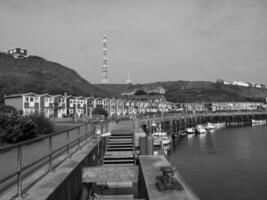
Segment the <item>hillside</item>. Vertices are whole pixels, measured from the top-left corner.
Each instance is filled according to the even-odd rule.
[[[109,91],[118,96],[123,92],[136,89],[143,89],[147,87],[155,87],[162,86],[166,91],[165,96],[167,100],[175,102],[212,102],[235,101],[264,101],[267,96],[267,90],[265,89],[249,88],[245,87],[228,85],[224,85],[220,83],[216,83],[204,81],[170,81],[168,82],[157,82],[145,84],[132,85],[120,84],[109,84],[105,85],[101,84],[97,84],[96,86]]]
[[[110,97],[113,95],[111,93],[103,90],[91,84],[87,81],[77,74],[77,72],[64,66],[54,62],[48,61],[42,58],[35,56],[30,56],[24,59],[17,59],[13,58],[13,56],[2,53],[0,53],[0,90],[1,102],[4,94],[20,93],[27,92],[43,93],[56,94],[62,94],[66,91],[68,94],[89,96],[93,93],[95,96],[106,97]]]

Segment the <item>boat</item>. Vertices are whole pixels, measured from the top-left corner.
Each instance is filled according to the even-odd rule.
[[[171,143],[171,139],[168,137],[166,132],[156,132],[152,133],[153,140],[154,142],[154,146],[160,146],[161,140],[163,144],[164,145],[169,145]]]
[[[215,124],[211,123],[207,123],[205,127],[208,131],[213,131],[218,128],[217,127]]]
[[[177,138],[182,138],[187,136],[187,133],[184,131],[180,131],[177,133],[172,134],[172,138],[173,140]]]
[[[219,123],[221,122],[216,123],[212,123],[208,122],[205,126],[205,127],[209,132],[213,132],[217,129],[223,128],[226,127],[226,123],[225,122]]]
[[[266,124],[266,120],[256,120],[252,119],[251,122],[252,122],[252,126],[265,125]]]
[[[186,129],[185,127],[185,132],[188,134],[195,134],[196,130],[194,127],[187,127]]]
[[[202,125],[197,125],[196,128],[196,132],[200,134],[204,134],[208,132],[207,131],[206,128]]]
[[[226,127],[226,123],[224,122],[219,122],[217,123],[213,123],[216,127],[217,129]]]

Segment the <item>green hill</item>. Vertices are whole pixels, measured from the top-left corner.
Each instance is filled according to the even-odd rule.
[[[64,66],[54,62],[48,61],[42,58],[35,56],[30,56],[24,59],[16,59],[12,56],[0,52],[0,95],[18,93],[28,92],[56,94],[62,94],[65,92],[79,96],[91,96],[92,94],[97,97],[120,97],[121,93],[131,91],[142,89],[162,87],[166,90],[165,96],[167,100],[175,102],[205,102],[240,101],[264,101],[267,96],[267,90],[265,89],[250,88],[230,85],[224,85],[220,83],[216,83],[204,81],[178,81],[158,82],[143,84],[92,84],[87,81],[77,74],[77,72]],[[0,102],[2,102],[3,98],[0,98]]]
[[[114,96],[110,93],[91,84],[87,81],[77,74],[77,72],[64,66],[54,62],[48,61],[42,58],[35,56],[30,56],[24,59],[15,59],[13,56],[2,53],[0,53],[0,94],[2,98],[4,94],[22,93],[25,92],[34,92],[39,94],[43,93],[56,94],[62,94],[66,91],[68,94],[88,96],[92,95],[96,96],[105,97],[109,97]],[[1,101],[3,100],[1,97]]]
[[[168,82],[157,82],[145,84],[132,85],[120,84],[97,84],[96,86],[107,90],[111,92],[117,96],[123,92],[130,91],[136,89],[155,88],[159,86],[163,87],[166,91],[165,96],[167,100],[175,102],[214,102],[237,101],[264,101],[267,96],[267,89],[250,88],[238,86],[228,85],[224,85],[220,83],[216,83],[204,81],[170,81]]]

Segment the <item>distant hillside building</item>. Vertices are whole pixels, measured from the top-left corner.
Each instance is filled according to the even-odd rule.
[[[234,85],[246,87],[249,87],[250,85],[248,83],[240,81],[235,81],[231,84]]]
[[[8,54],[12,55],[16,58],[23,58],[27,57],[27,50],[22,48],[14,48],[12,49],[4,51]]]
[[[227,81],[221,79],[217,79],[217,83],[221,83],[225,85],[231,85],[231,83]]]

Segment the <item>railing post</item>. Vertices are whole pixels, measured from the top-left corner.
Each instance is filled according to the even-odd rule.
[[[67,158],[70,158],[70,150],[69,137],[69,130],[67,130]]]
[[[104,129],[104,123],[100,122],[101,134],[102,136]]]
[[[88,142],[89,135],[88,132],[88,123],[86,123],[85,128],[85,141]]]
[[[133,152],[134,156],[133,154],[134,158],[134,164],[136,164],[136,153],[135,140],[135,123],[134,125],[135,121],[136,120],[131,121],[133,122]]]
[[[22,199],[22,158],[21,145],[19,145],[17,149],[17,167],[18,171],[17,182],[17,198],[15,199]]]
[[[78,150],[80,150],[80,125],[78,128]]]
[[[110,131],[109,130],[109,126],[108,128],[109,124],[109,122],[110,121],[106,120],[106,132]]]
[[[52,172],[53,171],[52,160],[53,153],[52,150],[52,136],[49,136],[49,171]]]

